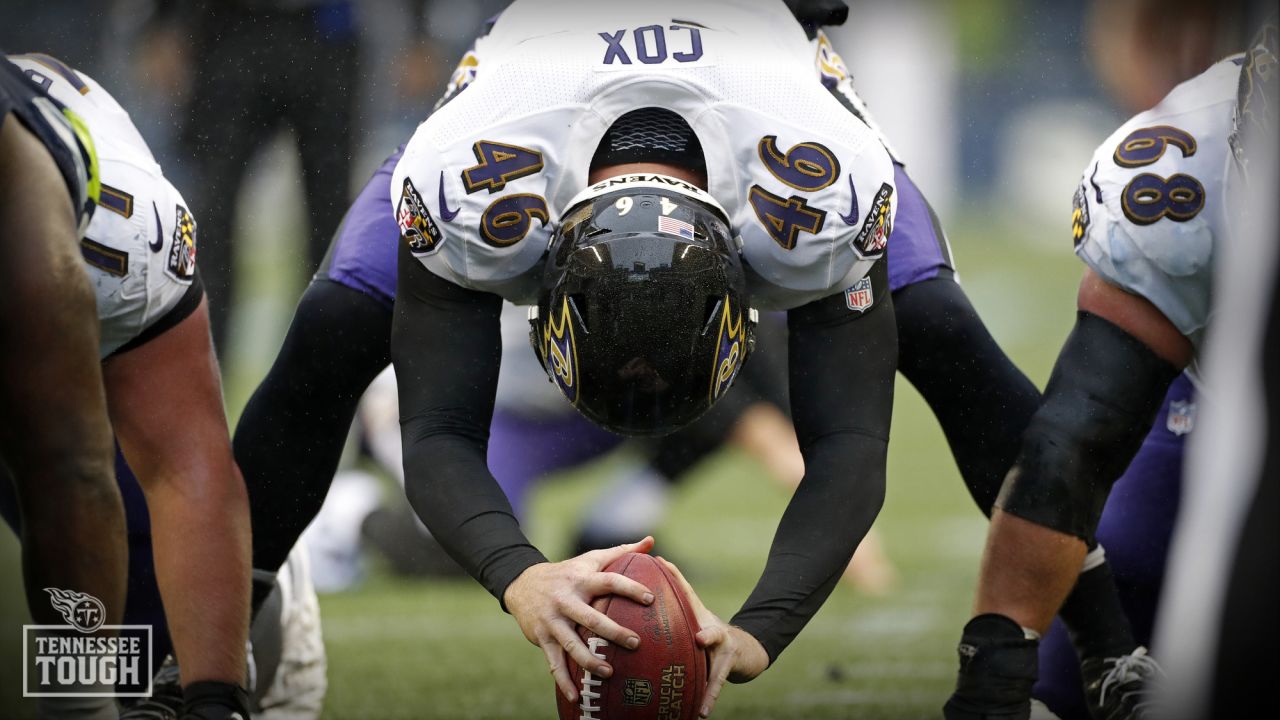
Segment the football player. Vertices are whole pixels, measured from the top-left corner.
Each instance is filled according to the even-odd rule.
[[[1032,694],[1062,720],[1088,720],[1090,705],[1097,706],[1104,677],[1110,677],[1113,687],[1125,676],[1106,660],[1130,655],[1139,645],[1150,646],[1174,522],[1180,508],[1183,455],[1198,420],[1198,403],[1193,380],[1185,373],[1172,383],[1154,423],[1136,455],[1111,490],[1095,535],[1114,574],[1123,614],[1092,614],[1096,624],[1125,618],[1129,621],[1087,636],[1069,632],[1056,620],[1038,646],[1039,677]],[[1232,25],[1239,9],[1229,4],[1193,4],[1174,14],[1160,0],[1131,0],[1123,3],[1093,2],[1086,25],[1095,72],[1112,97],[1132,115],[1151,108],[1180,83],[1199,74],[1226,54],[1217,42],[1223,27]],[[1093,583],[1106,566],[1084,570],[1076,587]],[[1089,693],[1082,685],[1080,656],[1089,670]],[[1140,674],[1129,675],[1140,688]]]
[[[390,359],[386,338],[392,322],[388,310],[395,297],[395,245],[390,240],[391,172],[400,158],[398,151],[378,170],[352,206],[316,278],[303,297],[279,357],[246,408],[236,432],[236,453],[250,486],[255,523],[255,604],[270,587],[270,575],[322,504],[360,395]],[[979,507],[989,512],[1006,469],[1018,449],[1017,439],[1038,404],[1039,393],[998,348],[954,279],[946,242],[933,213],[899,164],[894,168],[899,203],[894,244],[889,247],[888,281],[897,315],[899,368],[922,393],[941,422],[965,481]],[[848,74],[817,26],[840,18],[827,13],[829,3],[790,3],[810,36],[811,68],[846,111],[865,118],[865,108],[854,92]],[[687,146],[690,132],[679,123],[656,126],[642,122],[618,129],[616,145],[662,154]],[[481,70],[489,40],[482,38],[459,66],[446,99],[457,96]],[[845,312],[884,294],[861,283],[847,289],[843,299]],[[1079,604],[1089,614],[1107,601],[1091,600]],[[456,204],[448,204],[447,217],[454,217]],[[508,508],[499,513],[514,524]]]
[[[792,378],[798,378],[801,398],[793,395],[808,474],[786,516],[763,586],[739,621],[755,628],[770,650],[732,630],[758,663],[742,674],[744,679],[780,650],[827,595],[878,509],[883,490],[883,444],[893,364],[900,354],[903,369],[934,407],[980,506],[991,507],[1000,477],[1016,449],[1015,438],[1035,408],[1039,394],[998,349],[953,279],[946,245],[933,214],[899,165],[884,164],[878,186],[846,193],[858,181],[843,173],[838,184],[830,177],[839,159],[821,139],[757,137],[740,128],[711,132],[713,147],[677,112],[647,111],[627,117],[627,105],[672,107],[682,95],[679,86],[652,80],[679,71],[656,62],[658,28],[643,25],[629,29],[589,32],[583,49],[611,80],[649,80],[647,92],[609,98],[620,121],[609,125],[592,121],[599,135],[564,144],[541,140],[536,149],[512,140],[509,145],[465,143],[467,166],[443,175],[450,183],[462,181],[464,169],[475,189],[534,186],[569,171],[582,175],[600,147],[598,167],[648,158],[677,164],[666,172],[705,174],[735,208],[735,230],[751,235],[753,281],[759,283],[761,301],[771,294],[782,305],[812,295],[818,300],[791,310]],[[399,152],[377,172],[350,210],[320,271],[304,295],[277,361],[247,406],[235,434],[236,455],[250,483],[255,529],[255,598],[262,597],[267,580],[321,504],[360,394],[390,359],[391,302],[402,303],[396,316],[402,389],[474,393],[470,398],[410,398],[401,405],[410,426],[407,437],[410,495],[451,552],[500,596],[506,583],[542,556],[528,547],[503,496],[484,468],[484,446],[492,401],[499,296],[481,291],[469,291],[433,274],[440,271],[461,282],[458,252],[489,263],[515,252],[537,264],[551,229],[542,222],[544,197],[532,191],[489,197],[439,185],[442,168],[404,184],[405,172],[392,183]],[[835,122],[840,144],[869,136],[863,151],[891,164],[874,146],[883,143],[856,119],[864,112],[839,61],[815,27],[834,18],[813,3],[796,11],[807,24],[809,44],[798,27],[761,46],[778,49],[775,72],[796,74],[777,88],[798,86],[806,107],[824,119],[803,118],[806,133]],[[624,182],[623,189],[657,193],[588,203],[564,220],[593,212],[587,205],[631,222],[644,215],[653,244],[706,240],[711,231],[727,235],[728,220],[695,182],[658,179],[670,191]],[[441,112],[474,95],[471,110],[487,102],[501,108],[514,108],[508,101],[480,100],[469,81],[488,72],[490,51],[497,60],[489,92],[498,92],[511,73],[530,73],[530,79],[565,91],[583,80],[583,65],[570,66],[556,83],[540,78],[542,64],[510,56],[507,44],[527,19],[521,11],[501,39],[482,38],[460,66]],[[677,389],[671,382],[683,383],[693,402],[704,408],[715,393],[708,368],[716,362],[716,385],[729,381],[740,363],[750,319],[737,326],[737,308],[728,317],[739,339],[736,358],[731,337],[720,359],[718,347],[686,375],[632,365],[623,374],[640,395]],[[739,303],[742,283],[734,268],[736,251],[713,253],[691,246],[685,257],[706,260],[703,270],[725,273],[714,281],[716,300],[670,306],[660,302],[645,306],[647,313],[697,326],[689,334],[710,346],[718,329],[703,316],[715,309]],[[690,76],[709,74],[702,36],[724,37],[696,23],[677,23],[669,44],[664,25],[662,49],[672,67],[689,60]],[[397,298],[394,243],[388,241],[392,202],[399,205],[405,234],[419,252],[443,264],[429,271],[407,253],[401,266],[414,299]],[[828,247],[850,254],[816,276],[784,262],[801,262],[818,237],[816,217],[820,214],[829,237],[845,237]],[[743,11],[712,3],[699,11],[721,24],[720,12],[757,29],[792,24],[782,5]],[[583,574],[593,586],[566,605],[590,623],[584,599],[615,581],[596,572],[609,555],[596,553],[567,566],[538,563],[532,575],[593,563]],[[889,255],[898,268],[866,280],[835,277],[882,253],[883,221],[896,222],[898,243]],[[827,182],[824,191],[839,186],[843,205],[834,213],[808,206],[801,189]],[[529,162],[540,152],[566,152],[578,148],[580,168],[513,166],[512,161]],[[758,177],[735,190],[736,172],[715,170],[711,160],[725,162],[732,152]],[[581,372],[599,372],[585,354],[610,348],[590,345],[606,331],[602,327],[592,338],[575,329]],[[661,422],[672,426],[697,412],[673,400],[666,409],[678,415],[648,412],[649,431]],[[571,693],[556,637],[542,638],[562,688]],[[437,238],[442,229],[461,229],[461,197],[471,198],[468,239]],[[826,522],[841,529],[824,534],[824,543],[810,543],[796,534]],[[617,427],[642,421],[640,416],[603,418],[608,402],[600,402],[594,417]],[[888,288],[900,305],[901,346],[894,342]],[[433,318],[442,323],[430,339],[405,340]],[[571,635],[573,620],[558,616],[549,620],[559,638]],[[442,442],[427,468],[419,459],[423,442]],[[738,55],[728,72],[766,72]],[[670,348],[681,332],[673,328],[650,342]],[[509,272],[509,262],[473,266],[480,273]],[[562,329],[564,303],[552,318],[545,302],[539,312]],[[407,311],[408,303],[443,302],[441,309]],[[695,93],[682,96],[682,112],[700,102]],[[701,374],[707,386],[691,391],[692,374]],[[536,294],[538,279],[525,272],[521,279]],[[563,388],[566,353],[561,345],[558,366]],[[479,566],[486,562],[508,563],[498,573]],[[617,313],[596,305],[597,322]],[[785,292],[787,282],[809,287],[806,292]],[[762,608],[774,592],[782,595],[772,610]],[[582,232],[589,226],[561,221],[561,227]],[[444,423],[438,428],[413,427],[419,421]],[[563,7],[546,10],[547,18],[562,17]],[[584,297],[568,311],[582,316]],[[720,653],[719,671],[727,671],[726,653]],[[458,502],[479,502],[473,509],[454,507]],[[449,488],[450,476],[469,487]],[[789,553],[805,563],[775,559]],[[670,232],[658,233],[659,214]],[[542,333],[536,343],[551,354]],[[455,372],[476,373],[475,377],[453,378]],[[755,77],[741,87],[762,87]],[[633,43],[642,36],[644,56]],[[852,467],[860,480],[846,480]],[[470,124],[448,121],[454,129]],[[596,394],[608,378],[590,389]]]
[[[117,625],[123,612],[126,556],[123,511],[111,468],[111,436],[96,349],[100,338],[92,290],[80,263],[77,243],[91,217],[98,191],[98,168],[92,141],[81,120],[27,81],[7,57],[0,53],[0,287],[5,288],[0,301],[0,474],[11,475],[25,526],[22,539],[28,607],[37,624],[62,625],[43,588],[58,588],[91,594],[103,603],[105,624]],[[42,698],[42,713],[81,712],[83,717],[109,717],[115,707],[101,698]]]
[[[155,547],[155,566],[176,653],[181,660],[186,699],[182,717],[206,719],[247,716],[245,647],[248,633],[249,563],[249,522],[246,491],[231,452],[217,365],[212,351],[205,296],[196,267],[196,222],[185,199],[168,181],[125,111],[96,81],[47,55],[13,57],[29,85],[40,87],[82,117],[96,144],[101,182],[100,199],[79,251],[96,294],[101,330],[99,352],[107,412],[120,447],[146,495]],[[35,525],[37,518],[23,515],[23,526]]]
[[[1212,315],[1211,288],[1216,246],[1231,236],[1227,182],[1234,161],[1245,162],[1237,131],[1260,108],[1250,106],[1249,87],[1276,79],[1275,27],[1269,25],[1248,52],[1225,59],[1172,90],[1157,106],[1134,117],[1103,143],[1087,167],[1074,199],[1073,229],[1077,255],[1088,265],[1079,290],[1077,323],[1059,356],[1042,404],[1023,438],[1023,446],[1002,489],[983,560],[974,617],[965,628],[960,647],[961,666],[956,690],[944,709],[949,720],[976,718],[1026,718],[1036,670],[1036,645],[1084,567],[1089,566],[1101,511],[1111,485],[1131,461],[1172,381],[1194,362]],[[1160,672],[1141,647],[1094,669],[1099,696],[1092,711],[1103,717],[1140,717],[1144,714],[1142,681]]]

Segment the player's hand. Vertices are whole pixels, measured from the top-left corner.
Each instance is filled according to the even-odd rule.
[[[600,677],[609,677],[613,671],[610,666],[592,653],[577,632],[578,624],[619,646],[634,649],[640,645],[640,635],[623,627],[589,605],[598,596],[614,594],[648,605],[655,601],[652,592],[641,583],[617,573],[601,572],[609,564],[630,552],[647,553],[653,546],[653,537],[647,537],[638,542],[589,552],[559,563],[542,563],[526,569],[504,592],[504,602],[528,640],[542,648],[557,686],[569,701],[577,702],[577,690],[565,663],[565,652],[581,667]]]
[[[707,718],[713,711],[720,692],[726,680],[737,683],[747,682],[762,673],[769,666],[769,659],[766,651],[756,638],[740,628],[728,624],[706,608],[693,589],[676,566],[663,558],[658,558],[676,578],[692,605],[701,629],[695,637],[696,642],[710,653],[711,660],[708,675],[708,684],[699,713],[700,717]]]

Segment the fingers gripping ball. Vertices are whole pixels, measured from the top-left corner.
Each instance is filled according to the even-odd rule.
[[[692,720],[698,717],[707,683],[708,663],[705,651],[696,645],[695,636],[700,629],[688,598],[666,568],[648,554],[631,553],[610,564],[606,569],[633,579],[649,588],[656,599],[647,606],[616,595],[603,596],[593,601],[593,607],[624,627],[632,629],[641,637],[640,645],[635,651],[620,647],[579,626],[578,632],[591,651],[611,665],[613,672],[609,678],[598,677],[569,659],[569,671],[578,686],[579,699],[572,703],[557,693],[560,720]]]

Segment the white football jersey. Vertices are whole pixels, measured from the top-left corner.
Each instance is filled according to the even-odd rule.
[[[1199,349],[1212,314],[1213,267],[1217,244],[1229,234],[1226,180],[1232,158],[1229,143],[1242,56],[1233,56],[1213,65],[1202,74],[1179,85],[1155,107],[1132,118],[1101,145],[1086,169],[1074,199],[1073,232],[1078,256],[1104,279],[1151,302]]]
[[[496,293],[520,305],[534,302],[545,250],[570,200],[586,187],[590,162],[607,129],[623,114],[644,107],[661,107],[681,115],[697,135],[706,157],[709,192],[725,209],[746,263],[753,304],[766,309],[794,307],[852,286],[884,252],[897,206],[891,158],[876,134],[826,89],[815,71],[814,47],[782,1],[664,0],[626,4],[577,0],[516,0],[455,72],[448,101],[418,127],[393,175],[391,193],[402,235],[415,255],[434,273],[461,286]]]
[[[196,224],[183,197],[167,180],[127,113],[95,80],[48,56],[34,54],[9,57],[32,81],[45,87],[50,95],[79,115],[85,121],[97,152],[101,182],[101,198],[80,247],[95,291],[101,327],[100,355],[103,359],[130,341],[175,307],[191,286],[195,274]]]

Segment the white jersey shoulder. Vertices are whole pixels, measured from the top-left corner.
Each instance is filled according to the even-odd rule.
[[[190,288],[195,274],[196,233],[194,220],[182,195],[169,183],[131,119],[114,98],[93,79],[46,55],[27,55],[10,58],[33,80],[83,119],[94,141],[99,163],[101,198],[80,247],[95,289],[101,328],[100,356],[104,358],[124,346],[176,306]]]
[[[790,308],[854,285],[883,253],[896,208],[891,159],[875,133],[825,88],[814,69],[814,47],[782,1],[744,3],[721,0],[658,0],[624,7],[580,0],[516,0],[455,73],[451,99],[418,127],[393,175],[391,193],[401,231],[414,254],[433,272],[464,287],[494,292],[520,304],[533,301],[543,256],[568,201],[586,187],[590,160],[606,131],[622,114],[644,107],[663,107],[682,116],[698,136],[706,158],[710,194],[725,207],[747,264],[754,304],[764,308]]]
[[[1175,88],[1157,106],[1132,118],[1101,145],[1086,170],[1073,202],[1073,232],[1078,256],[1105,279],[1152,302],[1198,348],[1210,319],[1214,259],[1217,245],[1227,236],[1225,181],[1231,157],[1229,143],[1240,66],[1238,56],[1225,59]]]

